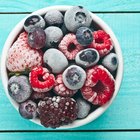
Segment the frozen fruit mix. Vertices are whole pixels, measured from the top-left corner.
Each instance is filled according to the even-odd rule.
[[[8,52],[6,64],[9,77],[8,84],[8,88],[9,94],[15,101],[19,103],[19,113],[23,118],[30,119],[38,118],[43,126],[55,128],[71,123],[76,120],[85,118],[97,108],[107,103],[113,95],[115,88],[115,78],[118,65],[118,59],[113,46],[110,35],[103,30],[97,27],[88,11],[80,6],[75,6],[64,12],[56,10],[50,10],[44,16],[36,15],[32,15],[27,18],[24,23],[24,31],[20,33]]]

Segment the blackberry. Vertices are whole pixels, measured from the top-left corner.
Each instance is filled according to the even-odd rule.
[[[77,119],[77,115],[78,111],[77,104],[75,100],[69,97],[65,97],[56,96],[52,97],[47,97],[42,101],[40,101],[38,105],[39,113],[40,120],[42,125],[46,127],[50,127],[54,128],[71,123],[76,119]]]

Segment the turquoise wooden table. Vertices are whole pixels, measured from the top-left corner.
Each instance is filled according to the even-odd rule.
[[[85,140],[103,140],[107,139],[118,140],[128,140],[134,138],[138,140],[140,139],[140,0],[86,0],[70,0],[72,1],[64,0],[14,0],[0,0],[0,55],[4,44],[8,35],[14,26],[24,17],[31,12],[41,8],[53,5],[82,5],[95,13],[105,21],[112,29],[116,35],[120,43],[122,49],[124,61],[124,76],[121,87],[119,93],[117,97],[107,111],[100,117],[94,121],[84,126],[73,129],[65,130],[57,130],[47,129],[22,118],[20,116],[16,110],[12,106],[5,94],[2,84],[0,79],[0,140],[23,140],[21,139],[30,140],[54,139],[58,140],[65,139],[71,140],[70,139],[82,138]]]

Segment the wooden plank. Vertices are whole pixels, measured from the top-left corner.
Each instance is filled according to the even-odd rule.
[[[46,140],[44,139],[53,140],[62,140],[62,135],[63,137],[63,139],[72,140],[79,139],[83,138],[81,139],[88,140],[109,140],[107,139],[114,140],[133,140],[131,139],[139,140],[140,138],[140,132],[109,132],[105,133],[107,132],[99,132],[87,133],[89,132],[79,133],[75,132],[71,133],[65,133],[67,132],[61,133],[56,132],[50,133],[51,132],[47,133],[49,132],[45,133],[1,133],[0,135],[0,139],[3,140],[20,140],[18,139],[27,140],[39,140],[37,139]]]
[[[61,0],[47,0],[49,1],[43,0],[40,1],[38,0],[34,2],[34,0],[27,0],[29,1],[23,0],[0,0],[0,12],[31,12],[36,10],[42,8],[49,6],[58,5],[82,5],[86,7],[88,9],[94,11],[114,11],[140,11],[140,1],[132,0],[97,0],[79,0],[75,1]]]
[[[117,97],[114,102],[110,107],[103,115],[93,122],[81,127],[74,129],[77,130],[94,130],[115,129],[140,129],[140,113],[139,109],[140,101],[139,102],[140,96],[140,62],[139,64],[140,56],[140,43],[139,39],[140,27],[140,14],[98,14],[114,31],[120,43],[123,52],[124,62],[124,77],[120,91]],[[51,130],[42,127],[20,117],[17,111],[12,107],[4,93],[4,91],[0,81],[0,130]],[[26,15],[0,15],[0,19],[4,22],[0,22],[0,34],[1,38],[0,45],[0,53],[4,43],[9,32],[19,20],[23,18]]]

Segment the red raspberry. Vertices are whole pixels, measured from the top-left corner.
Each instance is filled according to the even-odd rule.
[[[76,90],[71,90],[66,87],[63,82],[62,78],[62,74],[59,74],[58,76],[57,74],[56,81],[54,88],[55,93],[58,95],[66,97],[71,97],[78,91]]]
[[[30,69],[36,66],[41,66],[42,64],[42,54],[38,51],[31,48],[30,47],[28,44],[27,38],[27,34],[28,33],[25,32],[21,33],[17,39],[11,47],[8,52],[6,64],[9,71],[15,72],[19,71],[17,72],[25,71],[26,69]]]
[[[40,66],[41,67],[36,67],[32,69],[29,75],[29,80],[32,87],[34,91],[39,92],[46,92],[50,90],[51,90],[55,83],[55,78],[53,74],[50,74],[47,68],[44,68]]]
[[[99,31],[94,31],[93,34],[94,39],[92,43],[90,43],[92,44],[87,47],[91,48],[95,48],[99,53],[101,57],[109,53],[112,49],[113,48],[111,39],[109,35],[109,33],[108,35],[105,31],[101,30],[97,30]]]
[[[71,33],[70,33],[66,35],[65,35],[61,42],[60,42],[59,46],[59,50],[62,51],[67,58],[67,59],[71,60],[75,59],[76,54],[81,50],[84,48],[78,43],[75,35]]]
[[[90,102],[95,105],[103,105],[108,102],[111,98],[115,89],[115,81],[113,77],[107,69],[100,65],[96,66],[92,68],[87,71],[87,78],[84,86],[81,90],[83,97]]]

